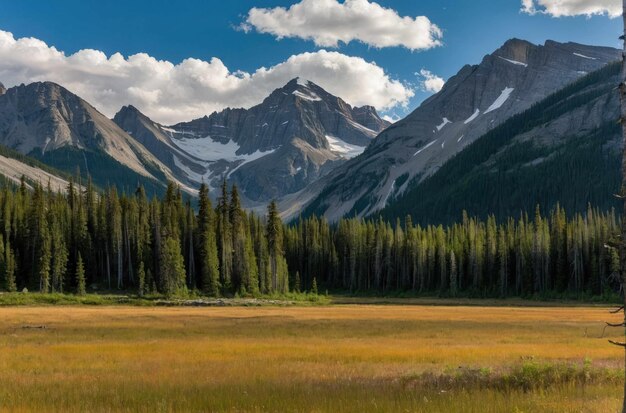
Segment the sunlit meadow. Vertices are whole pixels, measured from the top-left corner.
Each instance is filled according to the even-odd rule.
[[[102,307],[73,306],[0,308],[0,411],[25,412],[365,412],[616,412],[620,403],[623,353],[601,337],[605,319],[610,319],[606,308],[488,307],[394,305],[347,305],[302,307],[212,308]]]

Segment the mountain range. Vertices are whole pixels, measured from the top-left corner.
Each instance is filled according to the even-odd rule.
[[[619,131],[615,126],[618,104],[616,92],[618,49],[548,41],[541,46],[513,38],[478,64],[464,66],[444,87],[409,115],[393,125],[381,118],[372,106],[353,107],[309,80],[295,78],[250,109],[228,108],[191,121],[162,126],[132,106],[124,106],[111,120],[64,87],[47,81],[7,88],[0,84],[0,143],[6,150],[0,151],[0,173],[17,182],[18,169],[31,181],[52,179],[59,188],[78,172],[103,188],[111,184],[128,191],[141,184],[151,193],[160,194],[171,180],[191,195],[205,181],[216,198],[223,180],[239,187],[244,207],[261,209],[272,199],[277,199],[285,217],[316,214],[335,221],[344,216],[384,216],[392,219],[409,214],[423,222],[456,219],[463,209],[475,214],[492,213],[503,215],[531,209],[535,203],[562,203],[575,210],[585,209],[587,201],[610,208],[605,192],[611,194],[617,178],[613,170],[618,163]],[[579,181],[594,188],[571,191],[580,175],[590,178]]]
[[[374,108],[369,106],[354,108],[310,81],[294,79],[282,88],[276,90],[260,104],[249,109],[230,109],[188,122],[167,126],[156,123],[132,106],[124,106],[112,119],[108,119],[87,102],[61,86],[50,82],[41,82],[9,88],[0,95],[0,144],[69,173],[75,173],[78,169],[102,186],[112,184],[129,189],[141,183],[157,192],[165,186],[167,181],[173,181],[192,194],[202,181],[209,183],[214,195],[224,179],[240,187],[244,204],[250,207],[299,191],[350,158],[360,154],[376,135],[390,124],[380,118]]]

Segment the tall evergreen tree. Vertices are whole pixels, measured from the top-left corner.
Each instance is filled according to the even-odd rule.
[[[212,296],[217,296],[220,292],[219,264],[216,235],[215,232],[215,216],[209,196],[208,186],[203,182],[199,191],[199,202],[197,235],[200,264],[201,289],[205,293]]]
[[[4,248],[5,255],[4,264],[4,277],[5,287],[6,291],[10,292],[14,292],[17,290],[16,279],[16,262],[14,253],[9,242],[7,241]]]
[[[165,239],[160,258],[161,280],[161,292],[167,296],[186,294],[186,276],[184,264],[184,259],[182,255],[180,241],[176,238],[170,236]]]
[[[76,280],[76,291],[77,295],[81,295],[81,296],[86,294],[86,283],[85,270],[83,261],[82,257],[80,253],[78,253],[75,272]]]

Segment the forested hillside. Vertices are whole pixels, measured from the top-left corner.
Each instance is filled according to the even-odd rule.
[[[499,220],[518,215],[522,211],[532,213],[537,203],[549,209],[560,203],[568,213],[585,212],[589,203],[604,210],[619,206],[618,200],[612,195],[619,191],[621,179],[620,169],[621,155],[621,128],[617,121],[619,104],[616,88],[620,64],[614,63],[583,78],[507,121],[470,145],[446,163],[433,175],[420,182],[418,177],[398,199],[391,201],[381,214],[386,220],[411,215],[417,223],[449,223],[458,220],[464,210],[470,214],[484,218],[493,213]]]
[[[571,296],[610,295],[618,283],[614,276],[619,264],[617,251],[607,247],[620,225],[615,214],[589,208],[585,214],[574,214],[570,219],[563,208],[557,207],[544,215],[538,206],[532,219],[525,214],[499,221],[492,215],[485,222],[463,214],[460,222],[447,226],[418,226],[409,218],[391,223],[378,220],[344,219],[332,227],[326,220],[313,217],[283,226],[274,203],[270,204],[266,218],[247,213],[241,209],[237,188],[227,189],[225,184],[215,209],[211,204],[206,185],[200,188],[197,207],[184,199],[180,191],[171,183],[164,198],[149,200],[141,187],[132,195],[119,194],[114,188],[98,194],[89,181],[83,188],[71,183],[63,195],[37,185],[32,192],[24,184],[19,187],[4,187],[0,193],[0,279],[3,290],[12,291],[26,289],[44,292],[73,292],[81,294],[88,290],[120,290],[142,294],[183,295],[195,291],[210,296],[282,294],[292,291],[329,290],[371,294],[394,293],[485,296]]]

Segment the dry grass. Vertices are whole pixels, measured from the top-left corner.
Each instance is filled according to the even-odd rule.
[[[606,308],[547,308],[369,305],[348,305],[321,307],[206,308],[76,307],[38,307],[0,308],[0,411],[31,412],[117,411],[140,412],[594,412],[617,412],[621,390],[614,373],[622,366],[623,352],[599,338],[608,315]],[[587,383],[566,380],[535,388],[454,385],[454,371],[466,366],[496,377],[530,359],[543,363],[582,363],[587,358],[593,360],[592,365],[613,372]],[[436,377],[441,374],[447,375],[443,382],[422,383],[422,377]],[[22,327],[46,325],[46,329],[26,329]]]

